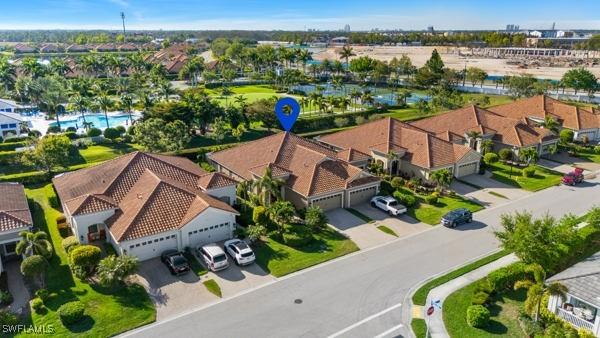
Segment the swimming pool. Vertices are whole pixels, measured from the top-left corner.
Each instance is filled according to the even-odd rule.
[[[85,114],[85,122],[91,122],[93,127],[98,128],[104,130],[107,126],[106,119],[104,114]],[[70,127],[73,127],[77,129],[85,127],[83,125],[84,120],[83,120],[82,116],[74,117],[71,116],[60,121],[61,128],[66,129]],[[108,125],[111,127],[115,127],[121,125],[126,126],[130,125],[129,115],[125,114],[126,115],[108,115]],[[134,121],[139,119],[140,115],[133,114],[132,116]],[[58,122],[52,122],[49,126],[56,126]]]

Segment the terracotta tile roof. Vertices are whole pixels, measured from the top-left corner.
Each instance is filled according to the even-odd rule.
[[[198,181],[198,186],[203,188],[203,190],[207,190],[220,188],[229,186],[236,185],[238,182],[231,178],[221,173],[209,173],[200,177]]]
[[[370,156],[353,148],[350,148],[339,151],[337,154],[338,158],[348,162],[362,161],[366,160],[371,157]]]
[[[435,134],[448,141],[464,141],[466,133],[473,131],[479,132],[483,135],[493,135],[492,139],[505,144],[516,146],[528,146],[538,144],[546,140],[557,138],[548,129],[538,128],[529,125],[524,121],[499,115],[488,110],[473,105],[467,107],[447,112],[443,114],[412,122],[411,125]]]
[[[23,185],[15,183],[0,183],[0,232],[9,231],[28,227],[33,225],[33,222],[26,197]]]
[[[288,176],[291,172],[288,170],[274,163],[266,163],[253,167],[249,168],[248,171],[257,177],[261,177],[264,174],[267,167],[271,169],[272,175],[274,177],[281,177]]]
[[[146,169],[119,205],[120,209],[115,215],[107,220],[106,224],[117,241],[130,240],[180,228],[195,218],[209,207],[225,210],[237,214],[235,210],[226,203],[209,196],[197,188],[193,188],[166,176],[159,175]]]
[[[593,109],[575,106],[568,104],[544,95],[540,95],[529,98],[523,99],[510,103],[488,108],[493,112],[503,116],[510,117],[515,119],[530,118],[535,118],[542,121],[546,116],[552,117],[561,123],[563,127],[575,130],[586,129],[600,128],[600,120],[597,114],[594,113]]]
[[[280,175],[289,174],[286,184],[289,188],[306,197],[329,192],[339,191],[345,189],[355,180],[370,175],[338,158],[338,153],[322,145],[287,132],[270,136],[235,147],[211,154],[210,159],[247,180],[253,179],[257,176],[261,176],[264,172],[259,171],[269,165],[273,170],[274,175]]]
[[[372,154],[375,150],[384,156],[390,151],[400,152],[404,150],[405,154],[402,159],[423,168],[434,168],[453,164],[471,150],[466,147],[456,145],[413,126],[388,117],[383,119],[364,124],[355,128],[324,136],[318,140],[344,150],[352,148],[366,154]]]
[[[192,162],[184,158],[140,152],[133,152],[92,167],[68,173],[55,177],[53,181],[62,201],[66,201],[85,195],[104,195],[119,204],[124,197],[147,168],[154,172],[169,177],[193,187],[199,187],[205,189],[211,189],[201,185],[206,180],[199,180],[208,173]]]
[[[71,213],[72,215],[76,215],[94,213],[106,210],[118,208],[118,204],[110,197],[98,194],[86,194],[81,196],[68,200],[64,202],[67,208]]]

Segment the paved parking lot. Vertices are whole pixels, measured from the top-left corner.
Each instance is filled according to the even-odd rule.
[[[275,278],[265,272],[256,264],[243,267],[239,267],[232,263],[228,269],[214,273],[210,272],[200,277],[191,272],[181,276],[173,276],[158,257],[141,263],[138,273],[138,280],[147,290],[157,309],[157,321],[161,321],[193,309],[219,300],[219,298],[208,291],[202,283],[209,279],[213,279],[219,284],[224,298],[230,297],[247,290],[273,281]]]
[[[376,227],[380,225],[384,225],[391,229],[400,237],[407,236],[430,228],[431,226],[417,221],[405,215],[397,217],[390,216],[386,213],[370,206],[368,202],[354,207],[354,208],[375,221],[371,223],[366,223],[361,219],[344,209],[336,209],[328,211],[327,215],[330,225],[346,235],[355,242],[360,249],[364,249],[376,246],[398,238],[383,232]]]

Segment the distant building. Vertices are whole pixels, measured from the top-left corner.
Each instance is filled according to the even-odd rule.
[[[427,32],[431,33],[432,34],[435,32],[434,27],[435,26],[428,26],[427,28]]]
[[[350,26],[349,24],[346,24],[344,28],[344,32],[349,33],[351,31]]]
[[[336,46],[345,45],[349,43],[349,38],[347,37],[335,37],[330,40],[330,44]]]
[[[520,30],[520,26],[518,25],[513,24],[509,24],[507,25],[506,26],[506,31],[509,32],[518,32]]]

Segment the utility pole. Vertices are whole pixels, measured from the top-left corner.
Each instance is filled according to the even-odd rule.
[[[122,21],[123,31],[123,35],[125,41],[126,28],[125,30],[125,16],[124,12],[121,12],[120,14]]]

